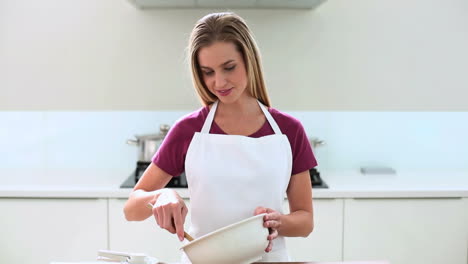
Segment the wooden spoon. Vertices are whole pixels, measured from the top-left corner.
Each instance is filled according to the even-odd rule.
[[[190,242],[194,240],[194,238],[189,235],[189,234],[184,231],[184,238],[188,240]],[[150,203],[148,203],[147,206],[149,209],[153,209],[153,205]]]

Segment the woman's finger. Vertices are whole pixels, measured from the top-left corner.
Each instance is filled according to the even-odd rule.
[[[183,241],[184,237],[184,229],[182,216],[181,211],[181,209],[177,209],[174,213],[173,217],[174,221],[174,227],[176,232],[178,236],[180,241]]]
[[[158,215],[157,210],[153,208],[152,210],[154,218],[158,226],[160,226],[159,218]]]
[[[265,248],[265,252],[270,252],[272,249],[272,243],[274,243],[270,240],[266,249]]]
[[[256,215],[260,214],[265,213],[267,212],[267,208],[266,208],[259,206],[260,207],[256,207],[256,209],[254,211],[254,215]]]
[[[265,222],[264,221],[264,226],[270,228],[275,228],[275,229],[279,228],[280,224],[278,221],[274,220],[269,220]]]
[[[271,231],[269,235],[268,236],[268,240],[272,241],[272,240],[277,238],[278,237],[278,233],[277,229],[271,229]]]
[[[165,219],[165,214],[163,208],[159,207],[158,208],[158,213],[160,222],[158,223],[160,223],[160,227],[165,229],[166,228]]]
[[[185,218],[188,213],[188,208],[185,206],[183,206],[182,209],[182,214],[184,217]]]
[[[274,211],[270,211],[265,217],[266,220],[279,220],[281,215],[278,212]],[[273,210],[271,209],[266,209],[269,210]]]
[[[153,209],[154,214],[156,218],[157,222],[160,227],[162,227],[162,214],[160,209],[158,208],[154,208],[156,209]]]
[[[169,232],[174,234],[175,233],[175,229],[173,225],[173,217],[171,213],[172,212],[170,212],[163,210],[163,218],[162,216],[163,222],[163,228],[169,231]]]

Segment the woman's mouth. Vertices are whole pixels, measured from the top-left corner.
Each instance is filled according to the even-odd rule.
[[[231,89],[218,90],[216,91],[219,95],[224,96],[226,96],[230,94],[233,88],[229,88]]]

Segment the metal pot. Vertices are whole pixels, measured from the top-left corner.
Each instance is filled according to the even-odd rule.
[[[163,141],[169,130],[170,126],[166,124],[162,124],[160,127],[160,131],[158,134],[136,135],[135,136],[136,139],[131,139],[127,140],[127,144],[132,145],[140,146],[138,158],[138,161],[143,162],[151,162],[154,155]]]

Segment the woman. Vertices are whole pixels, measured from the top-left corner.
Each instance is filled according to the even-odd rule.
[[[204,17],[197,22],[190,37],[189,48],[193,83],[204,107],[178,120],[169,132],[149,166],[129,197],[124,210],[127,221],[144,220],[153,214],[158,225],[183,239],[183,226],[188,210],[183,200],[176,191],[164,188],[171,178],[185,171],[189,188],[192,226],[188,232],[196,238],[219,228],[254,215],[265,213],[264,226],[269,228],[268,245],[261,261],[285,261],[289,259],[284,240],[285,236],[308,236],[313,228],[312,193],[309,170],[317,165],[304,129],[298,120],[271,107],[264,83],[258,49],[250,31],[243,19],[232,13],[214,13]],[[291,214],[282,214],[282,206],[286,192]],[[146,207],[148,203],[154,204],[152,212]]]

